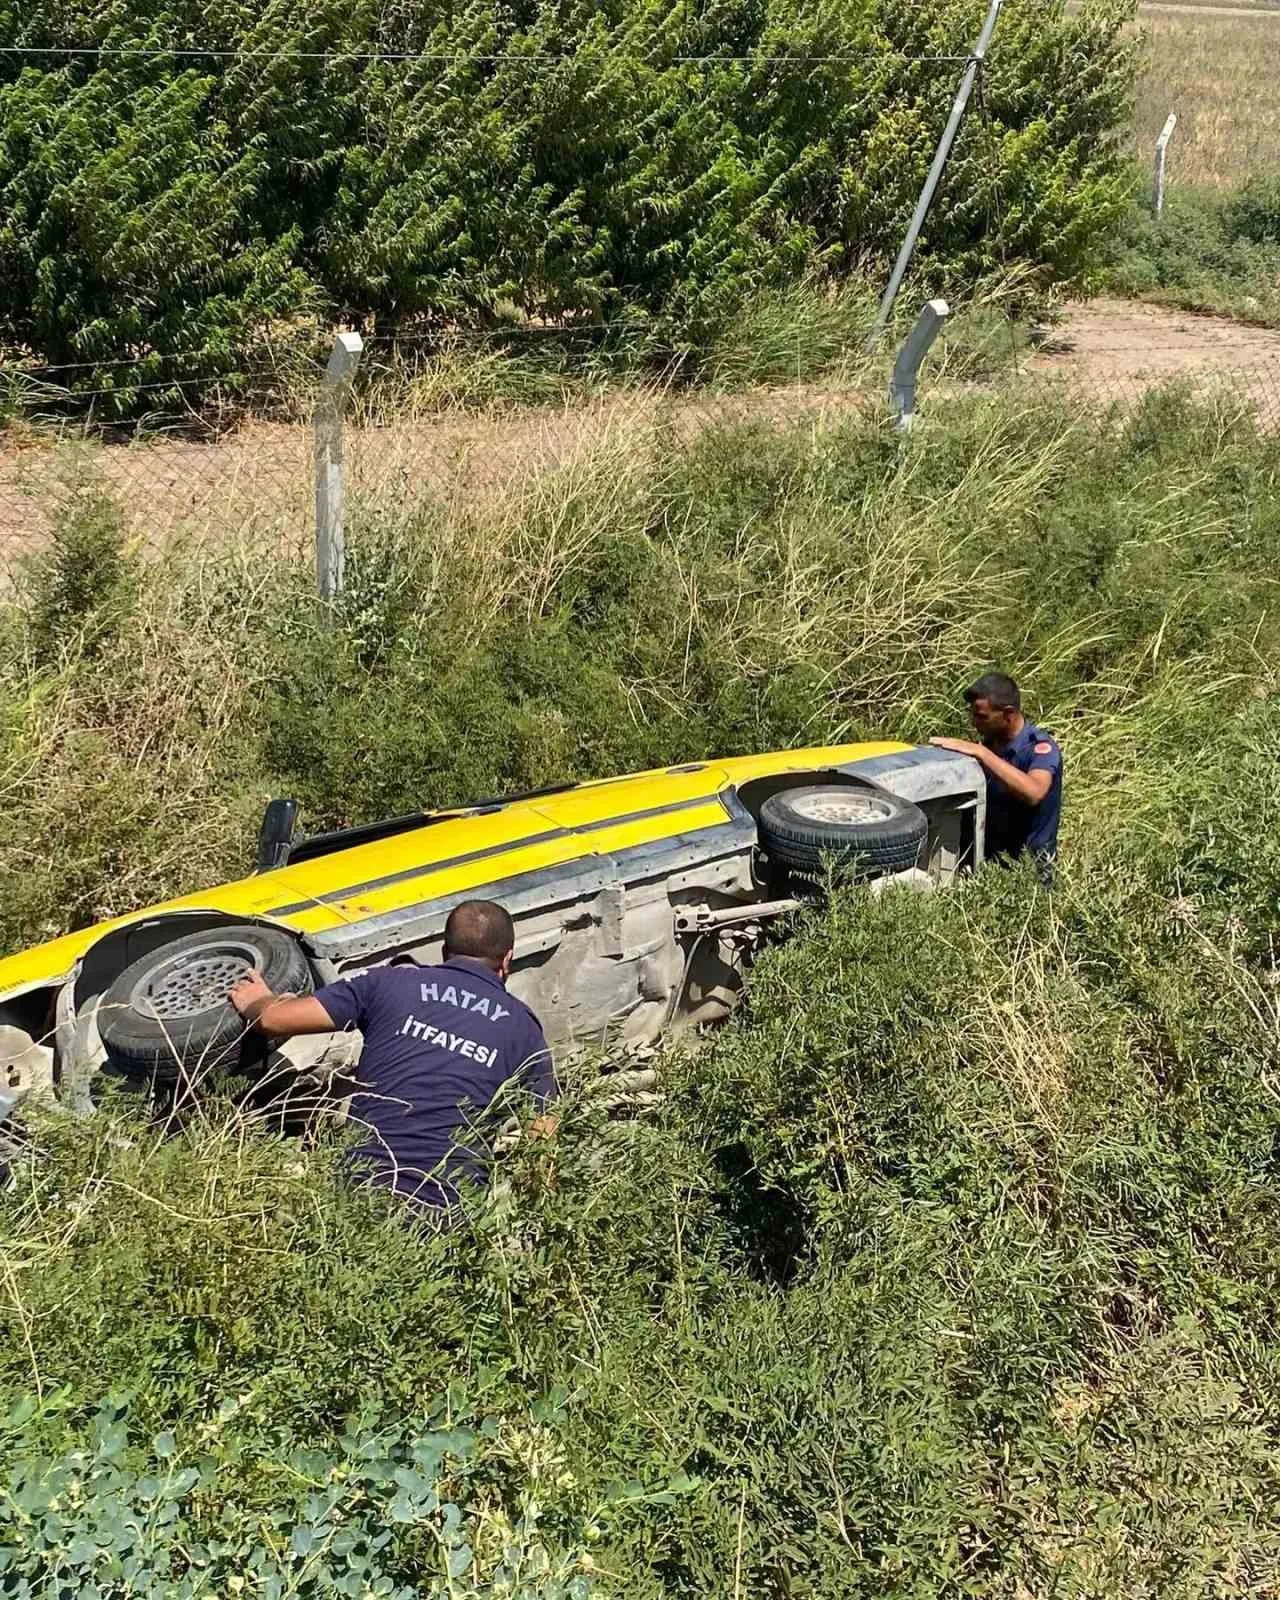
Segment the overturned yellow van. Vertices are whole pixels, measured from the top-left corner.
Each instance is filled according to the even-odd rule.
[[[982,859],[985,785],[975,761],[940,749],[877,743],[796,750],[674,767],[433,813],[420,813],[309,838],[294,838],[296,807],[278,800],[267,808],[256,870],[242,879],[116,919],[0,960],[0,1089],[11,1102],[40,1086],[73,1104],[85,1102],[90,1077],[105,1062],[128,1074],[172,1075],[225,1059],[240,1047],[244,1030],[225,999],[235,979],[256,967],[276,989],[299,990],[394,959],[436,960],[447,913],[461,898],[491,897],[510,909],[518,933],[511,987],[538,1015],[556,1049],[613,1039],[646,1044],[668,1030],[718,1021],[732,1011],[767,923],[813,893],[833,861],[867,879],[941,885]],[[324,1050],[324,1042],[294,1041],[301,1056]]]

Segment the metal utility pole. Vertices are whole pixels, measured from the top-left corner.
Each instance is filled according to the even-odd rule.
[[[995,31],[1003,0],[992,0],[984,24],[957,91],[949,119],[942,135],[908,230],[880,304],[876,320],[867,347],[874,350],[887,324],[961,123],[975,83]]]

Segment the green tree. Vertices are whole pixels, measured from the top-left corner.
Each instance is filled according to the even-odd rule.
[[[49,363],[87,362],[76,383],[131,403],[134,385],[231,373],[271,328],[334,313],[375,326],[489,324],[512,305],[528,317],[623,323],[661,350],[704,350],[755,293],[887,258],[900,238],[982,13],[981,0],[950,0],[927,13],[908,0],[644,0],[556,0],[391,7],[309,0],[252,11],[230,2],[116,0],[76,12],[59,0],[0,3],[0,335]],[[1015,262],[1066,278],[1079,272],[1124,204],[1126,181],[1115,138],[1128,102],[1132,50],[1123,33],[1130,0],[1097,0],[1068,17],[1060,0],[1029,0],[1005,21],[922,244],[929,285],[950,291]]]

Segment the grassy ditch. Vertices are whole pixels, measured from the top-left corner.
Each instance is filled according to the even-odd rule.
[[[1016,672],[1067,752],[1063,880],[1051,898],[1000,872],[937,900],[840,896],[762,963],[744,1019],[667,1068],[667,1106],[620,1141],[572,1098],[553,1174],[542,1149],[519,1154],[470,1229],[423,1238],[339,1183],[327,1144],[308,1151],[219,1117],[162,1143],[117,1106],[93,1122],[41,1125],[45,1157],[0,1196],[0,1390],[16,1402],[3,1426],[0,1583],[109,1594],[903,1595],[1267,1594],[1280,1579],[1277,1501],[1277,908],[1276,449],[1245,417],[1161,393],[1129,419],[959,400],[902,444],[858,412],[820,425],[757,419],[687,435],[644,419],[609,436],[574,468],[472,511],[446,506],[364,531],[342,615],[326,625],[304,569],[246,546],[138,563],[91,485],[3,619],[3,928],[7,945],[238,869],[263,794],[297,791],[317,823],[704,754],[831,737],[956,727],[956,692],[972,669],[996,662]]]

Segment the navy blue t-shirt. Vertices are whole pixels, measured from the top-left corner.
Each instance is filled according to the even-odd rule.
[[[456,956],[439,966],[396,965],[380,968],[324,986],[315,993],[337,1030],[359,1028],[364,1040],[358,1075],[361,1090],[351,1100],[350,1117],[370,1132],[354,1156],[374,1180],[424,1205],[449,1205],[457,1198],[453,1181],[465,1174],[480,1177],[490,1138],[502,1116],[484,1116],[505,1090],[525,1091],[543,1105],[557,1094],[552,1060],[537,1018],[484,962]]]
[[[989,857],[1010,859],[1026,852],[1039,857],[1051,857],[1056,854],[1062,795],[1062,761],[1060,749],[1050,734],[1027,721],[1007,747],[994,747],[995,754],[1025,773],[1042,769],[1052,774],[1051,785],[1045,797],[1038,805],[1030,806],[1011,793],[999,779],[989,774],[986,778],[987,800],[985,853]]]

